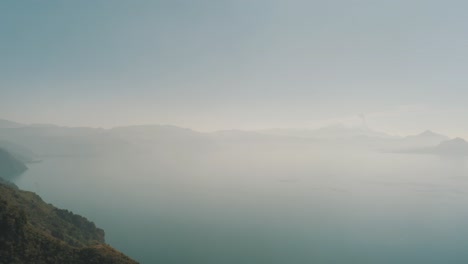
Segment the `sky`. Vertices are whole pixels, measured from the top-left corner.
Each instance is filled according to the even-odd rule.
[[[430,129],[455,136],[468,136],[468,76],[467,72],[468,58],[468,1],[400,0],[386,1],[372,0],[355,1],[245,0],[175,0],[161,1],[93,0],[73,1],[5,0],[0,2],[0,118],[29,123],[51,123],[73,126],[110,127],[120,125],[149,124],[172,124],[202,130],[232,129],[258,129],[276,127],[314,127],[335,122],[345,122],[364,114],[370,127],[395,134],[410,133]]]

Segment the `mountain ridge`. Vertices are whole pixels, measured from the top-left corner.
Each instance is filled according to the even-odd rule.
[[[468,156],[468,143],[465,139],[458,137],[443,141],[438,144],[434,146],[428,147],[416,148],[404,150],[399,152],[403,153],[424,154],[432,154],[446,156]]]

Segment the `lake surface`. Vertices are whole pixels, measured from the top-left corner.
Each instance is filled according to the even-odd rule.
[[[46,158],[43,162],[29,165],[30,169],[16,181],[20,188],[38,193],[47,202],[85,216],[105,230],[107,242],[142,263],[252,264],[369,263],[468,263],[468,162],[463,158],[443,158],[436,156],[381,153],[368,151],[331,150],[327,152],[304,149],[300,151],[279,149],[275,150],[238,149],[189,153],[180,152],[144,154]]]

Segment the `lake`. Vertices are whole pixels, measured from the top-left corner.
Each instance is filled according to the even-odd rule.
[[[105,230],[107,242],[142,263],[250,264],[370,263],[468,263],[468,164],[465,158],[446,158],[428,155],[395,154],[358,150],[271,149],[252,149],[246,148],[213,150],[198,153],[177,151],[164,153],[115,154],[87,157],[46,157],[43,162],[29,165],[30,169],[15,181],[20,188],[36,192],[47,202],[85,216]]]

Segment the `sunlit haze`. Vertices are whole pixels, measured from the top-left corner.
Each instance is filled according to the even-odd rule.
[[[225,129],[261,129],[279,127],[314,128],[362,114],[366,114],[369,127],[395,134],[408,134],[429,128],[455,136],[468,136],[468,112],[465,100],[467,96],[465,66],[468,62],[466,4],[462,1],[291,1],[264,0],[252,1],[117,1],[3,1],[0,5],[0,92],[0,117],[27,123],[53,123],[61,125],[105,127],[142,124],[171,124],[206,131]]]
[[[62,1],[58,0],[1,0],[0,5],[0,264],[85,264],[89,263],[146,264],[468,264],[468,1],[402,0],[102,0]]]

